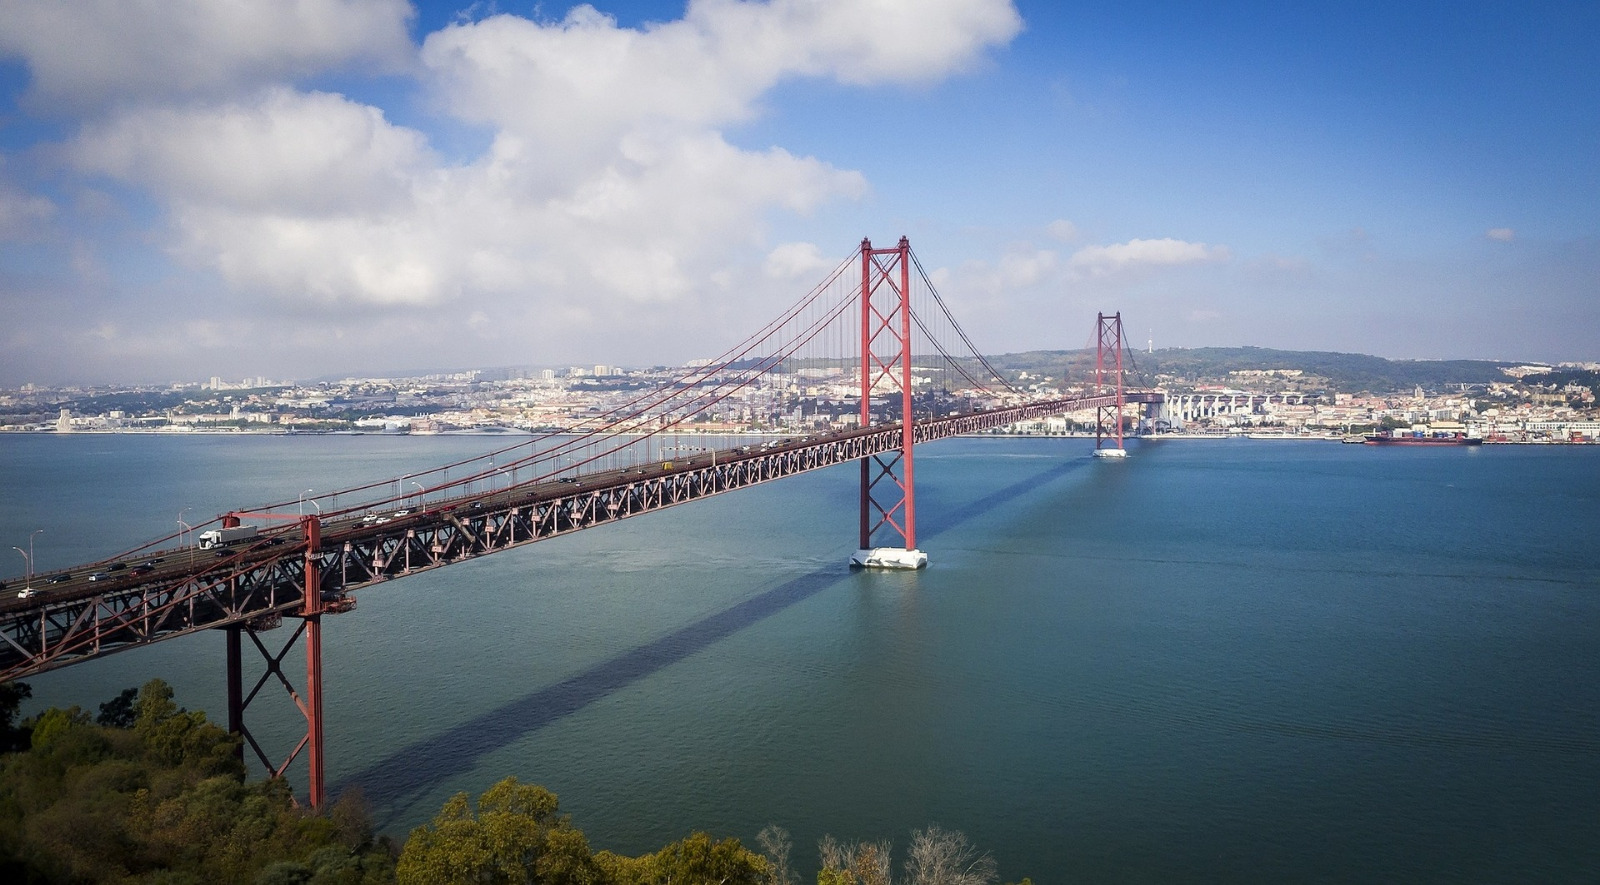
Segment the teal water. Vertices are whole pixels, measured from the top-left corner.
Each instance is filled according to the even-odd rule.
[[[1126,463],[1096,462],[1079,440],[962,438],[918,450],[920,542],[933,564],[919,574],[853,574],[842,565],[853,546],[856,472],[849,467],[807,475],[390,583],[361,593],[357,611],[326,620],[328,775],[336,787],[361,786],[389,831],[403,835],[458,789],[476,793],[507,773],[551,787],[596,847],[639,853],[698,829],[749,839],[767,822],[788,827],[805,862],[820,835],[896,840],[931,822],[964,831],[998,858],[1003,876],[1046,882],[1594,881],[1600,859],[1600,448],[1495,446],[1423,451],[1298,442],[1172,441],[1135,446]],[[202,518],[229,508],[416,470],[503,443],[493,438],[0,436],[0,543],[23,545],[34,527],[41,572],[170,532],[179,509]],[[222,637],[204,634],[32,678],[36,704],[95,704],[154,675],[174,683],[182,702],[222,718]],[[250,720],[286,751],[294,711],[274,696]]]

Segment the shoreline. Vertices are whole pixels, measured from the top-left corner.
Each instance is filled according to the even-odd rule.
[[[60,437],[122,435],[202,436],[214,437],[260,436],[333,436],[418,437],[429,438],[445,436],[502,437],[538,437],[572,435],[570,431],[535,431],[516,429],[474,430],[469,429],[432,432],[409,432],[403,433],[357,430],[274,430],[163,428],[78,429],[64,433],[54,430],[0,430],[0,438],[11,436],[56,436]],[[1125,441],[1157,442],[1168,441],[1213,441],[1246,440],[1257,442],[1298,442],[1343,443],[1343,434],[1326,435],[1253,433],[1163,433],[1156,435],[1124,436]],[[1095,439],[1092,433],[981,433],[961,434],[959,438],[1036,439]],[[1600,440],[1512,439],[1483,438],[1482,445],[1534,445],[1585,446],[1598,444]],[[744,430],[711,432],[684,431],[674,435],[702,437],[792,436],[799,431]]]

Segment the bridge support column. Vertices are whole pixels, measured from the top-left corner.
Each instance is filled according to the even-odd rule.
[[[902,237],[893,249],[873,249],[868,238],[861,242],[861,427],[872,423],[871,400],[874,391],[899,392],[901,443],[898,450],[861,459],[860,523],[859,548],[851,558],[853,567],[924,568],[928,557],[916,547],[913,453],[914,429],[911,368],[912,364],[909,239]]]
[[[242,691],[242,665],[241,646],[243,624],[234,623],[225,626],[228,709],[228,731],[242,738],[236,750],[236,756],[242,763],[244,760],[244,728],[243,719],[244,701]]]
[[[300,611],[294,615],[302,622],[276,654],[269,651],[258,634],[281,626],[282,615],[268,615],[249,622],[235,622],[224,627],[227,639],[228,730],[241,736],[240,757],[248,744],[271,777],[282,777],[303,751],[307,754],[308,805],[319,810],[325,803],[322,697],[321,618],[323,612],[318,554],[320,546],[320,520],[315,516],[303,517],[306,540],[303,595]],[[307,721],[306,733],[282,762],[274,764],[245,723],[244,712],[273,677],[277,680]],[[248,693],[243,690],[242,671],[242,638],[247,634],[267,667]],[[306,672],[303,697],[295,689],[283,671],[282,664],[291,649],[303,638],[305,646]]]
[[[303,614],[305,625],[307,674],[306,679],[306,703],[302,706],[308,725],[307,737],[308,753],[308,782],[309,804],[316,809],[321,809],[325,802],[322,684],[321,625],[322,602],[319,558],[320,538],[320,520],[314,516],[307,518],[305,525],[307,544],[305,563],[305,580]]]

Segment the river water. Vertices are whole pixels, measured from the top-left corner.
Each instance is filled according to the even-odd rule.
[[[917,574],[851,572],[857,471],[846,465],[369,588],[355,612],[325,619],[327,773],[336,790],[361,786],[386,831],[403,836],[457,790],[475,794],[508,773],[552,788],[595,847],[639,854],[698,829],[751,841],[767,822],[788,827],[807,866],[820,836],[905,841],[930,822],[963,831],[998,859],[1003,877],[1048,882],[1594,881],[1600,861],[1600,447],[1508,446],[1415,450],[1283,441],[1132,442],[1126,462],[1094,461],[1086,440],[975,438],[933,443],[917,451],[920,541],[932,564]],[[234,507],[415,471],[504,443],[487,437],[0,436],[0,543],[24,546],[32,529],[41,573],[171,532],[182,507],[189,523]],[[224,718],[223,638],[207,633],[32,678],[34,705],[95,705],[155,675],[174,684],[181,704]],[[295,713],[285,696],[264,693],[249,715],[276,754],[288,751]]]

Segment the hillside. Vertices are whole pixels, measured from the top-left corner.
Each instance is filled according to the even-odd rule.
[[[1239,383],[1239,379],[1229,373],[1244,371],[1301,370],[1296,386],[1305,389],[1330,389],[1341,392],[1385,392],[1420,387],[1432,391],[1453,386],[1511,380],[1500,369],[1513,363],[1478,360],[1392,360],[1363,354],[1311,351],[1293,351],[1254,347],[1209,347],[1189,349],[1171,348],[1131,354],[1137,383]],[[992,364],[1006,372],[1025,372],[1078,382],[1092,377],[1096,352],[1086,349],[1067,351],[1032,351],[991,357]]]

